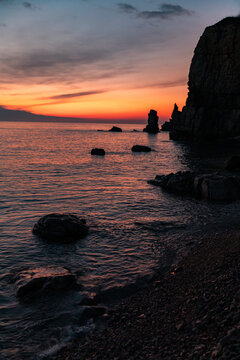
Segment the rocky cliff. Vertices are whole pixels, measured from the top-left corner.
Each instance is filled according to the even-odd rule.
[[[173,118],[173,129],[170,134],[171,139],[211,139],[231,137],[240,135],[240,17],[226,18],[214,25],[206,28],[196,47],[190,68],[188,85],[189,89],[188,97],[186,103],[182,110],[177,117]]]

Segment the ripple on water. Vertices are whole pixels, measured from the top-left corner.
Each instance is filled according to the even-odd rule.
[[[187,241],[196,241],[206,229],[219,228],[224,220],[224,224],[238,222],[239,203],[216,205],[168,194],[148,184],[146,180],[154,178],[156,174],[162,174],[189,169],[201,169],[204,162],[210,164],[212,159],[217,156],[217,148],[202,149],[198,146],[191,148],[184,144],[169,141],[166,132],[151,137],[142,132],[114,134],[107,132],[88,131],[85,124],[57,124],[5,123],[1,122],[0,149],[1,178],[0,187],[1,196],[0,207],[1,214],[0,225],[0,345],[4,359],[32,359],[32,354],[37,352],[40,357],[55,351],[72,338],[75,334],[90,330],[95,324],[91,323],[85,326],[81,322],[81,308],[79,304],[83,296],[97,294],[99,301],[110,303],[135,291],[137,287],[148,283],[155,270],[165,271],[186,248]],[[59,297],[48,297],[26,304],[16,301],[14,286],[10,280],[9,273],[24,266],[32,267],[50,265],[67,266],[76,276],[81,289],[64,293]],[[70,212],[86,217],[91,230],[86,238],[71,244],[50,244],[32,235],[31,230],[34,223],[42,216],[54,212]],[[131,147],[135,144],[142,144],[150,147],[157,151],[146,154],[132,154]],[[106,154],[104,158],[91,157],[90,150],[94,147],[105,148]],[[142,130],[142,126],[124,126],[128,130],[135,128]],[[107,130],[110,126],[98,124],[97,127]],[[221,150],[218,157],[218,162],[225,156]]]

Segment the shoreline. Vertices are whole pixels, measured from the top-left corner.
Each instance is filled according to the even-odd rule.
[[[160,275],[151,282],[147,288],[141,289],[133,296],[123,301],[111,310],[107,326],[92,333],[81,339],[77,339],[71,344],[61,350],[56,355],[48,357],[48,359],[68,360],[79,359],[116,359],[159,359],[229,359],[233,360],[239,358],[240,350],[240,340],[238,340],[240,333],[240,286],[238,282],[240,277],[240,234],[239,229],[231,230],[226,230],[215,235],[206,235],[204,239],[198,242],[180,261],[175,271],[168,273],[162,279]]]

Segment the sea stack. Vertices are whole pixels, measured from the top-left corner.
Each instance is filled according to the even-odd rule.
[[[204,140],[221,139],[233,137],[240,135],[240,49],[239,45],[240,41],[240,17],[228,17],[214,25],[206,28],[196,47],[190,68],[188,85],[189,91],[185,107],[172,118],[173,128],[170,134],[170,138],[176,140]]]
[[[162,131],[169,131],[169,132],[173,130],[173,119],[175,119],[175,121],[180,118],[181,114],[181,113],[178,109],[178,107],[176,103],[174,104],[174,108],[170,119],[163,124],[162,123],[161,130]]]
[[[146,128],[143,129],[144,132],[147,132],[151,134],[155,134],[159,132],[158,121],[157,111],[151,109],[148,115],[148,123],[146,127]]]

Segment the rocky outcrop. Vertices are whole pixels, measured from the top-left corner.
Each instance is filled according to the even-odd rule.
[[[59,214],[49,214],[42,217],[38,221],[34,226],[32,230],[33,234],[37,235],[42,238],[50,241],[61,242],[71,242],[79,239],[87,235],[88,231],[88,227],[86,224],[86,220],[82,219],[77,216],[73,214]]]
[[[179,195],[189,195],[194,197],[211,201],[232,201],[240,199],[240,177],[236,176],[231,176],[216,174],[201,174],[199,175],[189,171],[181,172],[180,172],[168,174],[169,175],[157,175],[154,180],[147,181],[153,185],[159,186],[169,192],[175,193]]]
[[[151,109],[148,115],[148,123],[146,127],[146,128],[143,129],[144,132],[147,132],[151,134],[157,134],[159,132],[158,121],[157,111]]]
[[[234,18],[226,18],[214,25],[206,28],[196,47],[190,68],[188,85],[189,89],[188,97],[180,115],[173,118],[173,129],[170,134],[170,138],[175,140],[190,139],[218,139],[236,136],[240,135],[240,49],[239,45],[240,41],[240,17]]]
[[[163,124],[162,123],[161,130],[162,131],[167,131],[169,132],[173,130],[173,121],[178,121],[179,118],[180,120],[181,113],[178,109],[178,107],[176,103],[175,103],[173,111],[170,119]]]
[[[26,269],[20,272],[14,279],[15,283],[16,293],[17,297],[24,299],[29,299],[40,296],[45,295],[54,291],[61,290],[66,290],[76,285],[76,280],[74,276],[70,271],[65,268],[57,266],[48,266],[44,267],[39,267],[31,269]]]
[[[122,129],[119,127],[114,126],[108,131],[113,132],[122,132]]]
[[[91,155],[93,155],[104,156],[105,154],[105,150],[101,148],[95,148],[91,150]]]
[[[134,145],[131,150],[133,152],[151,152],[152,150],[150,147],[142,145]]]

